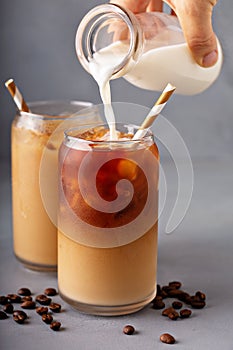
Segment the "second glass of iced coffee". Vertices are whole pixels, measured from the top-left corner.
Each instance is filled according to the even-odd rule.
[[[142,139],[131,139],[137,128],[131,125],[117,124],[118,139],[114,141],[109,141],[108,125],[89,126],[82,130],[73,128],[67,131],[59,153],[59,207],[58,260],[58,279],[59,291],[63,299],[82,312],[100,315],[121,315],[135,312],[147,305],[154,297],[156,293],[157,237],[158,221],[158,197],[159,153],[152,134],[149,130]]]
[[[57,209],[57,156],[59,147],[62,141],[64,128],[74,124],[77,125],[98,120],[91,103],[79,101],[37,101],[29,104],[30,112],[18,112],[12,124],[12,188],[13,210],[13,232],[14,252],[18,260],[26,267],[34,270],[43,271],[52,271],[57,269],[57,227],[56,223]]]

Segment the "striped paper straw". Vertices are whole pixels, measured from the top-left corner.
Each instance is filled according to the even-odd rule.
[[[147,116],[134,136],[133,139],[139,139],[145,136],[146,133],[148,128],[152,125],[154,121],[161,112],[165,106],[167,102],[175,90],[176,88],[169,83],[165,88],[156,102]]]
[[[30,110],[25,101],[22,95],[17,87],[14,82],[13,79],[9,79],[9,80],[5,82],[5,85],[8,90],[13,98],[14,101],[17,107],[20,111],[26,112],[30,112]]]

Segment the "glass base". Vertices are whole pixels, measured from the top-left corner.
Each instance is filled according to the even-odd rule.
[[[48,265],[33,263],[25,260],[19,257],[15,254],[15,257],[23,264],[25,268],[36,271],[43,272],[52,272],[57,271],[57,265]]]
[[[149,304],[154,298],[156,294],[156,290],[152,293],[145,299],[141,301],[130,304],[122,305],[108,305],[110,306],[105,305],[103,306],[84,303],[74,300],[73,300],[62,294],[60,290],[59,289],[59,294],[62,298],[65,301],[73,307],[79,311],[86,314],[104,316],[116,316],[129,314],[134,313],[140,310]]]

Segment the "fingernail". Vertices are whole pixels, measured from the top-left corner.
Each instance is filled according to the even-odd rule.
[[[205,56],[204,57],[202,62],[202,66],[204,67],[208,67],[213,66],[216,62],[218,58],[218,54],[217,50],[215,50]]]

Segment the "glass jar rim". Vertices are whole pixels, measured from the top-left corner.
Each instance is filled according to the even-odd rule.
[[[28,112],[22,111],[17,110],[16,115],[16,116],[21,117],[35,118],[38,120],[61,120],[68,117],[83,111],[89,112],[89,108],[91,114],[91,108],[95,107],[94,106],[93,103],[85,101],[73,100],[67,100],[63,99],[65,100],[44,100],[32,101],[27,103],[28,107],[34,109],[32,108],[43,106],[53,106],[66,105],[64,104],[71,105],[76,105],[82,108],[76,112],[69,113],[61,115],[58,115],[54,114],[54,116],[49,114],[35,113],[32,111]]]
[[[152,130],[148,127],[146,134],[142,137],[138,139],[134,139],[114,140],[87,140],[83,138],[76,136],[71,135],[69,134],[78,131],[80,135],[82,131],[81,131],[80,127],[71,127],[73,128],[66,129],[64,132],[64,142],[73,142],[73,143],[77,142],[81,142],[85,144],[92,145],[104,145],[108,146],[114,144],[119,145],[136,144],[148,141],[152,141],[154,140],[154,136]],[[84,127],[83,132],[87,131],[88,129],[92,129],[96,127],[105,127],[109,128],[108,124],[104,123],[101,123],[97,124],[91,124],[83,126],[81,127]],[[130,127],[137,131],[140,127],[140,126],[130,123],[131,124],[121,123],[116,123],[116,130],[118,126]]]

